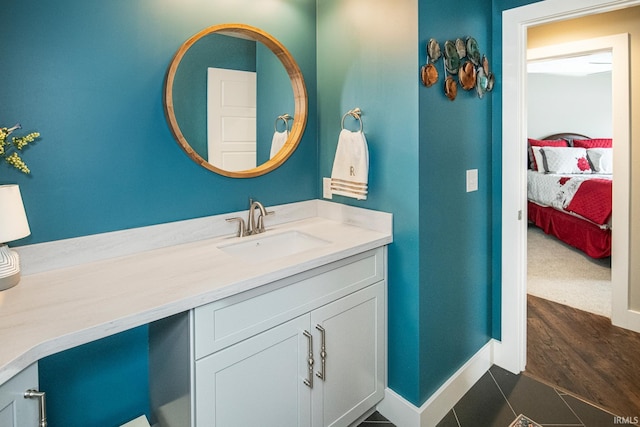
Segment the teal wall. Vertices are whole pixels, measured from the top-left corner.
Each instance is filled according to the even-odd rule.
[[[269,206],[318,197],[316,98],[315,0],[228,1],[190,0],[186,2],[170,0],[60,0],[53,2],[26,0],[3,3],[3,16],[12,16],[0,26],[0,50],[3,60],[0,84],[0,126],[21,122],[26,131],[39,130],[42,140],[23,154],[32,171],[32,176],[23,176],[0,163],[0,183],[16,183],[20,185],[32,233],[17,244],[29,244],[211,215],[247,208],[250,195]],[[264,29],[285,44],[300,66],[309,91],[309,119],[303,139],[296,151],[284,166],[269,174],[255,179],[230,179],[203,169],[190,160],[174,140],[166,124],[162,103],[162,92],[166,70],[175,52],[188,37],[209,26],[229,22],[241,22]]]
[[[493,336],[492,216],[492,161],[494,142],[492,131],[492,104],[495,94],[488,94],[482,99],[462,89],[454,102],[447,99],[442,90],[442,80],[432,88],[425,88],[419,81],[420,66],[426,62],[426,43],[432,36],[441,42],[471,35],[477,39],[483,52],[491,59],[492,0],[462,0],[453,2],[404,0],[394,1],[327,0],[318,3],[318,91],[320,170],[322,176],[329,176],[342,114],[357,105],[364,111],[363,120],[371,154],[369,200],[361,202],[336,196],[339,202],[394,212],[394,242],[389,249],[389,325],[388,330],[389,386],[418,407]],[[479,192],[465,193],[466,169],[479,169]],[[495,71],[500,69],[500,61],[492,63]]]
[[[118,426],[148,412],[149,386],[146,373],[149,369],[148,358],[144,355],[148,354],[148,328],[143,326],[94,342],[90,343],[41,359],[39,363],[39,388],[47,393],[47,417],[49,427],[61,427]]]
[[[492,145],[491,108],[495,93],[488,93],[481,100],[474,91],[464,91],[459,85],[456,99],[452,102],[443,93],[444,72],[441,59],[437,67],[440,73],[440,81],[430,88],[414,83],[419,93],[420,165],[419,191],[420,197],[420,284],[420,394],[416,403],[421,403],[434,392],[491,338],[491,151]],[[426,63],[426,44],[432,36],[443,46],[445,41],[472,36],[477,40],[481,52],[491,60],[491,0],[474,0],[449,2],[419,2],[419,55],[421,64]],[[478,169],[479,191],[466,193],[466,172],[470,169]]]
[[[320,172],[323,177],[330,177],[342,115],[354,107],[360,107],[363,113],[362,120],[370,151],[369,194],[365,202],[334,195],[334,200],[351,205],[391,212],[394,216],[394,243],[389,247],[388,316],[388,353],[389,387],[416,404],[420,399],[420,349],[421,333],[420,312],[425,308],[420,305],[419,251],[421,215],[419,197],[418,72],[418,5],[416,0],[371,1],[357,0],[318,0],[318,93]],[[354,125],[351,120],[345,120],[346,124]]]

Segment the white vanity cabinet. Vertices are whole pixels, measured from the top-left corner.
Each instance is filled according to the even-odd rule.
[[[384,396],[386,358],[386,246],[337,261],[191,310],[187,321],[177,318],[175,322],[189,325],[191,341],[189,356],[191,416],[188,423],[184,417],[179,423],[196,427],[229,427],[258,425],[262,427],[347,427],[374,407]],[[167,375],[161,374],[152,389],[164,389],[170,396],[172,384],[179,382]],[[165,345],[160,353],[165,361],[172,347]],[[168,335],[164,327],[157,335],[164,340]],[[186,361],[186,355],[168,359]],[[160,371],[165,373],[171,370],[165,365]],[[185,393],[174,393],[176,397]]]
[[[0,386],[0,427],[35,427],[39,426],[39,409],[37,400],[33,399],[27,399],[24,397],[27,390],[38,390],[38,378],[37,363],[22,371],[5,383]]]
[[[38,388],[37,362],[44,357],[144,325],[149,329],[149,394],[151,422],[154,427],[293,426],[348,426],[364,415],[383,398],[386,370],[386,245],[393,242],[393,215],[321,200],[310,200],[270,207],[273,213],[264,236],[232,237],[228,219],[247,212],[227,213],[210,217],[20,247],[24,275],[18,288],[3,292],[0,331],[0,427],[28,427],[45,418],[44,394],[35,391],[25,400],[24,391]],[[317,376],[322,370],[322,346],[323,330],[325,346],[324,380]],[[34,420],[21,420],[24,412]],[[22,403],[33,409],[22,412]],[[310,377],[309,360],[314,361]],[[309,236],[315,245],[307,246]]]

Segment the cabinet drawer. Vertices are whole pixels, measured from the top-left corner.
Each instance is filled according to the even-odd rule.
[[[384,269],[384,248],[379,248],[285,279],[194,309],[195,358],[199,359],[212,353],[321,306],[383,279],[385,274]]]

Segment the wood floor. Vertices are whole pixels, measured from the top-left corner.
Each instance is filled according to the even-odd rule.
[[[610,319],[529,295],[528,300],[528,344],[526,373],[549,384],[567,391],[601,407],[616,415],[624,417],[640,417],[640,334],[612,326]]]

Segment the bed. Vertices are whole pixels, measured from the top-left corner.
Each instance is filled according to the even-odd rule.
[[[570,133],[559,133],[539,139],[528,138],[529,165],[527,175],[528,220],[546,233],[554,236],[565,243],[582,251],[589,256],[595,258],[603,258],[611,255],[612,172],[612,140],[608,138],[590,138],[582,134]]]

